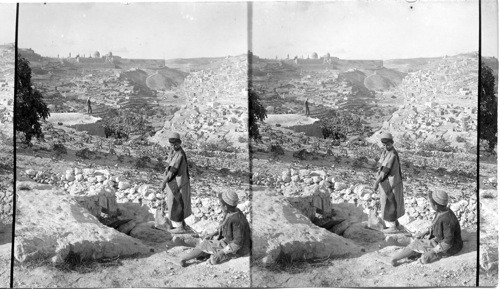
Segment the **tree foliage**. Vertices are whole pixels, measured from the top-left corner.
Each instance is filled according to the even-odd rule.
[[[249,95],[249,116],[248,120],[249,134],[250,138],[256,140],[260,140],[261,138],[259,131],[258,122],[264,120],[267,116],[266,110],[260,101],[260,97],[252,87],[250,84]]]
[[[43,138],[43,135],[40,122],[41,119],[46,120],[50,113],[41,93],[33,87],[31,80],[31,69],[28,60],[19,56],[18,58],[16,73],[17,79],[16,78],[17,85],[15,97],[16,101],[15,106],[15,130],[25,134],[25,142],[28,143],[31,141],[32,137]]]
[[[494,149],[497,142],[497,97],[495,93],[495,78],[492,69],[482,62],[481,71],[481,87],[479,93],[480,130],[479,135],[480,139],[486,140],[488,142],[488,146],[490,150]]]
[[[365,127],[362,123],[360,117],[354,114],[346,112],[333,112],[327,117],[321,119],[320,123],[320,127],[324,138],[332,138],[336,140],[340,140],[345,141],[349,135],[363,134],[365,131]]]

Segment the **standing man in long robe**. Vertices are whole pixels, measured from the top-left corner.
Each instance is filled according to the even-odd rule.
[[[92,114],[91,99],[90,95],[87,100],[87,110],[88,114]]]
[[[310,115],[309,104],[307,96],[306,99],[304,103],[305,107],[305,111],[307,117],[308,116]]]
[[[381,133],[381,141],[385,149],[383,151],[379,161],[380,165],[374,186],[374,191],[379,191],[381,208],[381,216],[385,223],[387,229],[383,230],[384,233],[396,233],[399,231],[398,226],[399,226],[398,219],[405,214],[402,176],[399,156],[393,145],[394,145],[393,136],[389,133]]]
[[[186,230],[184,220],[192,214],[191,207],[190,177],[189,175],[187,158],[185,152],[181,147],[181,143],[180,135],[175,132],[171,132],[168,137],[172,149],[166,161],[168,165],[165,172],[165,178],[162,184],[161,189],[162,191],[166,190],[167,216],[172,225],[171,233],[184,233]]]

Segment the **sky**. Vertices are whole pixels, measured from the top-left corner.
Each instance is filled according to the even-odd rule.
[[[15,35],[16,13],[16,4],[12,3],[0,3],[0,44],[15,43]]]
[[[305,57],[314,52],[321,56],[327,53],[345,59],[388,59],[442,56],[477,51],[479,46],[479,6],[477,0],[426,1],[418,0],[405,1],[399,0],[355,0],[349,1],[315,2],[257,2],[253,4],[252,49],[255,55],[267,58],[294,56]]]
[[[481,9],[482,10],[481,17],[482,25],[481,29],[482,53],[483,56],[493,56],[498,58],[498,19],[498,4],[497,0],[482,0]]]
[[[98,51],[102,54],[110,52],[125,58],[163,59],[205,57],[217,57],[231,55],[239,55],[247,52],[247,4],[243,2],[235,3],[74,3],[56,4],[30,3],[21,3],[19,11],[19,47],[32,49],[43,56],[55,56],[67,57],[69,53],[85,55]]]

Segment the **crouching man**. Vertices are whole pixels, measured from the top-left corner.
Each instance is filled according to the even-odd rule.
[[[219,227],[218,232],[206,237],[197,244],[195,249],[178,259],[169,260],[185,268],[186,262],[192,259],[198,258],[210,255],[209,263],[213,265],[221,263],[235,257],[243,256],[249,254],[251,246],[250,226],[244,214],[236,207],[238,203],[238,197],[236,193],[232,192],[225,192],[219,195],[220,202],[225,217]]]
[[[397,253],[391,260],[392,265],[396,266],[398,261],[404,258],[412,256],[421,252],[420,262],[424,264],[433,262],[443,257],[454,255],[462,249],[463,243],[461,236],[461,230],[459,222],[453,211],[447,207],[448,201],[448,196],[446,192],[433,192],[428,195],[430,206],[436,213],[431,226],[427,231],[416,235],[414,240],[406,247],[402,251]]]

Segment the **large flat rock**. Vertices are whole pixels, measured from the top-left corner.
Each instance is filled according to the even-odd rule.
[[[137,254],[147,254],[151,249],[138,240],[117,231],[100,223],[89,211],[80,206],[74,198],[61,191],[54,189],[29,189],[27,190],[18,190],[15,239],[15,258],[21,262],[37,259],[51,258],[55,262],[62,262],[70,251],[80,255],[82,259],[97,259],[105,257],[126,256]]]
[[[84,113],[51,113],[47,120],[49,122],[56,124],[60,122],[67,126],[81,124],[87,124],[94,123],[101,119],[102,118],[92,116]]]
[[[284,256],[290,260],[346,256],[352,254],[360,252],[361,248],[355,245],[352,241],[348,240],[315,225],[297,209],[287,202],[285,197],[275,191],[267,190],[263,188],[254,188],[253,192],[252,207],[252,230],[253,250],[252,254],[255,261],[259,262],[264,265],[271,265]]]

